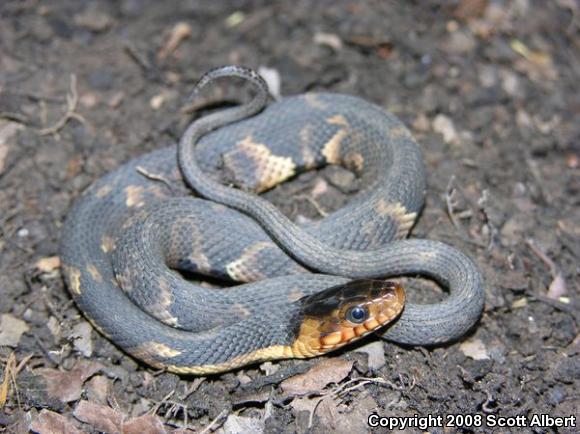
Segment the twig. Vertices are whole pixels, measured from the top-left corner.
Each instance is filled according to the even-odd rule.
[[[453,225],[456,229],[460,230],[461,228],[457,220],[455,215],[454,208],[456,205],[455,198],[456,190],[454,186],[455,178],[454,174],[450,178],[445,191],[445,198],[447,213]]]
[[[164,184],[171,190],[169,191],[173,191],[173,188],[169,180],[168,181],[165,177],[149,172],[148,170],[141,166],[137,166],[136,171],[147,178],[151,180],[162,182]]]
[[[201,431],[200,434],[205,434],[211,430],[212,430],[213,426],[217,424],[217,422],[227,414],[227,409],[226,411],[225,409],[221,411],[216,418],[213,419],[208,426]]]
[[[532,300],[541,302],[547,304],[555,309],[565,313],[569,314],[577,325],[580,323],[580,318],[578,318],[577,308],[576,308],[560,301],[552,299],[546,296],[539,294],[532,294],[528,296]]]
[[[549,286],[547,294],[547,297],[551,299],[556,300],[567,293],[567,287],[562,273],[559,268],[535,242],[533,239],[528,239],[525,243],[530,247],[531,251],[547,265],[550,271],[552,277],[552,281]]]
[[[0,112],[0,119],[7,119],[5,120],[16,122],[25,125],[29,125],[30,123],[29,119],[25,116],[21,114],[12,112]]]
[[[53,126],[41,129],[37,132],[42,136],[58,133],[71,119],[75,119],[84,124],[86,123],[86,120],[79,114],[75,112],[78,104],[77,80],[75,74],[71,74],[70,87],[70,93],[68,93],[66,97],[67,103],[67,109],[65,113]]]
[[[328,212],[325,211],[316,200],[311,197],[307,195],[296,195],[295,198],[301,200],[305,200],[311,204],[316,210],[321,217],[324,217],[328,216]]]
[[[131,42],[128,41],[124,43],[123,47],[131,59],[135,61],[138,66],[142,68],[145,72],[149,72],[151,69],[151,65],[149,61],[143,56],[138,52],[136,48]]]

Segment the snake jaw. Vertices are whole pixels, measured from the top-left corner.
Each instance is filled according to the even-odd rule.
[[[358,280],[326,290],[312,297],[307,297],[303,300],[305,316],[300,326],[298,336],[292,346],[294,357],[311,357],[335,350],[376,330],[395,320],[403,310],[405,299],[404,291],[401,285],[392,281]],[[354,307],[358,307],[366,312],[366,318],[359,323],[348,320],[347,312]]]

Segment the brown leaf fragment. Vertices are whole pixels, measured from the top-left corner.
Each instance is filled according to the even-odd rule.
[[[159,418],[151,414],[145,414],[145,415],[133,418],[124,423],[122,427],[122,434],[166,434],[167,432],[164,427],[163,424]]]
[[[65,417],[57,413],[45,409],[44,408],[30,426],[30,429],[34,432],[40,434],[81,434],[82,432],[69,420]]]
[[[488,0],[461,0],[453,13],[454,17],[460,20],[468,20],[479,17],[483,16],[488,6]]]
[[[73,413],[74,417],[80,421],[88,424],[97,430],[106,433],[119,433],[123,432],[122,429],[123,415],[109,407],[108,407],[83,400],[78,403]]]
[[[87,384],[88,394],[88,398],[102,404],[106,403],[109,392],[109,380],[103,375],[96,375],[92,378],[91,378]]]
[[[361,347],[356,350],[358,352],[364,353],[368,355],[368,365],[369,369],[374,370],[380,369],[382,367],[386,364],[386,360],[382,341],[376,341],[365,345]]]
[[[60,371],[50,368],[45,368],[35,371],[42,376],[46,382],[47,386],[47,392],[51,397],[59,399],[63,403],[74,401],[80,398],[82,391],[82,387],[85,381],[99,371],[102,367],[99,363],[93,362],[80,362],[75,368],[69,371]]]
[[[297,375],[288,379],[281,383],[282,392],[287,396],[300,396],[314,394],[318,394],[329,384],[334,383],[338,383],[350,373],[354,362],[338,358],[329,358],[321,361],[304,374]]]

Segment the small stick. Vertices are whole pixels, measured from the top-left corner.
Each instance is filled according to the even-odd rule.
[[[53,126],[41,129],[37,132],[42,136],[58,133],[71,119],[75,119],[84,124],[86,123],[86,120],[79,114],[75,112],[78,104],[77,80],[75,74],[71,74],[70,87],[70,92],[67,96],[67,109],[65,113]]]

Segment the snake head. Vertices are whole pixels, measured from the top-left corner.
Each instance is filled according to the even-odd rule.
[[[310,357],[331,351],[362,337],[395,320],[403,310],[405,298],[404,291],[401,285],[393,281],[373,280],[364,279],[352,281],[346,284],[333,287],[316,294],[301,299],[303,316],[297,337],[292,347],[296,357]]]

